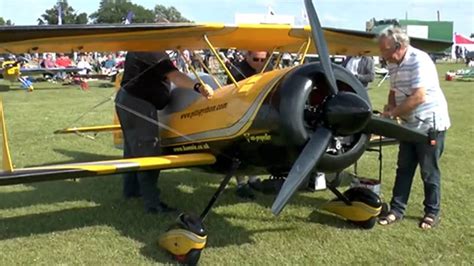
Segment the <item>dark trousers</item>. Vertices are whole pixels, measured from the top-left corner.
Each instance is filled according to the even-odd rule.
[[[126,92],[122,88],[118,93],[116,99],[116,111],[119,119],[123,134],[124,146],[124,158],[130,158],[160,155],[159,138],[159,129],[158,125],[139,117],[128,110],[124,110],[123,106],[155,121],[158,121],[157,110],[151,103],[135,97]],[[146,209],[150,208],[157,207],[160,201],[160,192],[157,186],[158,177],[160,172],[159,170],[149,170],[137,172],[127,173],[123,175],[123,193],[124,197],[131,197],[141,195],[143,196],[144,204]]]
[[[433,146],[426,143],[419,143],[401,142],[399,147],[398,160],[398,165],[391,203],[391,209],[399,218],[404,216],[416,168],[420,164],[420,172],[424,187],[424,210],[425,214],[439,215],[440,207],[440,202],[441,194],[440,183],[441,175],[439,167],[439,161],[444,149],[445,135],[445,131],[439,133],[436,139],[437,144]]]

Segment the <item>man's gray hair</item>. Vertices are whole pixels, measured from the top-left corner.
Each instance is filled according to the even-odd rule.
[[[388,27],[380,33],[379,33],[378,37],[379,41],[382,38],[387,38],[392,39],[395,43],[399,43],[401,46],[406,47],[410,44],[410,39],[409,37],[401,28],[397,27]]]

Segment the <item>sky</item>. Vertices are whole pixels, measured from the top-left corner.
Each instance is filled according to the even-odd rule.
[[[360,30],[365,30],[365,22],[374,17],[378,20],[386,18],[409,19],[426,20],[437,20],[437,13],[439,9],[441,21],[454,21],[454,32],[469,36],[474,30],[474,0],[362,0],[358,1],[346,0],[313,0],[323,27],[333,27]],[[303,21],[302,16],[304,8],[303,0],[132,0],[133,3],[139,4],[151,10],[157,4],[176,7],[185,17],[198,23],[209,22],[217,22],[229,24],[234,24],[235,13],[267,13],[270,6],[277,15],[294,15],[297,23]],[[0,17],[11,20],[17,25],[37,25],[37,20],[44,11],[54,6],[57,0],[0,0]],[[98,9],[100,0],[67,0],[70,5],[79,12],[85,12],[89,15]]]

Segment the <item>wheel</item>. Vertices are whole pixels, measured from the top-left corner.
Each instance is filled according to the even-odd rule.
[[[182,264],[196,265],[200,257],[201,252],[205,247],[207,240],[207,235],[205,230],[199,217],[197,217],[192,215],[182,214],[177,218],[178,222],[161,235],[158,241],[158,245],[168,253],[171,254],[173,259]]]
[[[380,213],[378,217],[384,217],[384,216],[388,215],[389,211],[389,207],[388,203],[384,202],[382,204],[382,208]]]
[[[373,217],[368,220],[364,221],[350,221],[355,225],[364,229],[370,229],[374,227],[377,219],[376,217]]]
[[[176,261],[182,264],[189,265],[197,265],[198,262],[200,258],[201,252],[203,250],[199,250],[193,249],[185,255],[181,256],[175,255],[173,256]]]

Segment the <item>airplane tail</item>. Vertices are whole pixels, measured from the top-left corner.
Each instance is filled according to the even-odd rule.
[[[13,172],[13,166],[9,149],[8,140],[5,121],[4,115],[3,104],[1,97],[0,99],[0,119],[2,138],[2,165],[3,171],[8,172]]]
[[[123,148],[123,137],[118,117],[114,108],[113,119],[113,124],[109,125],[96,126],[76,127],[60,129],[55,131],[55,134],[65,134],[74,133],[78,134],[85,133],[89,133],[94,132],[92,133],[105,132],[112,132],[113,136],[113,144],[116,148],[121,149]],[[120,89],[123,72],[119,71],[116,76],[114,87],[116,92]]]

